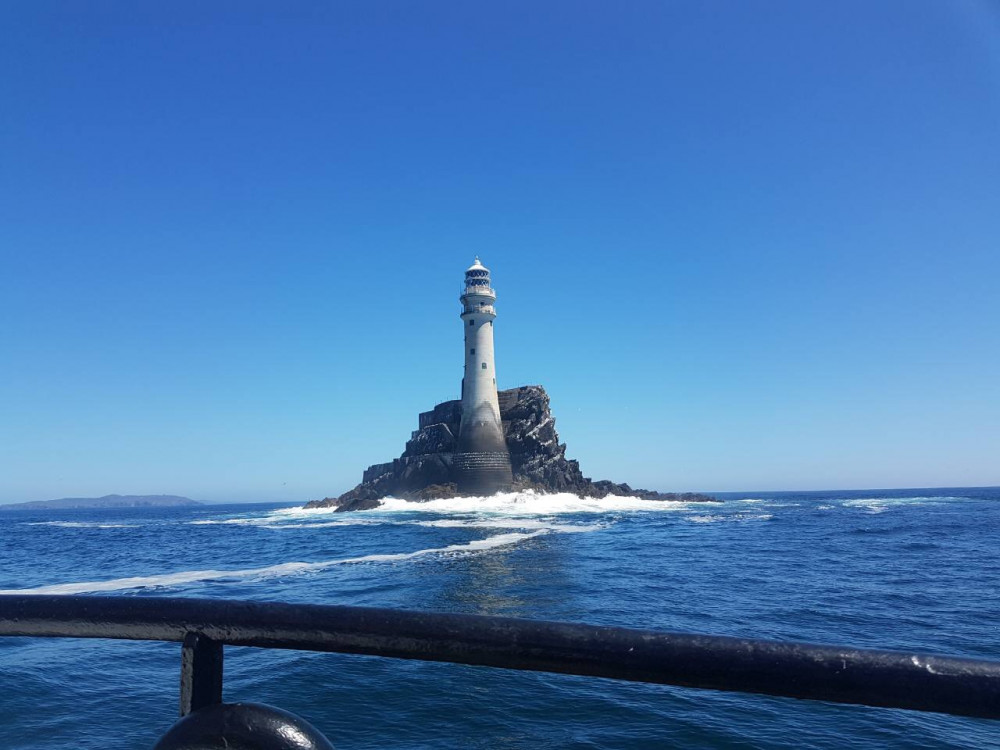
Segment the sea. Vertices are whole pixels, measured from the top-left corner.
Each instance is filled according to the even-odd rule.
[[[5,593],[101,594],[124,597],[196,597],[372,606],[543,619],[654,629],[919,651],[1000,660],[1000,487],[861,491],[722,493],[719,503],[670,503],[627,498],[584,499],[570,495],[507,494],[416,503],[390,499],[378,510],[344,513],[274,504],[219,505],[164,509],[0,512],[0,588]],[[1000,723],[985,720],[569,676],[346,655],[226,647],[225,700],[265,702],[300,714],[341,748],[1000,748]],[[149,749],[177,718],[180,648],[176,643],[71,639],[0,638],[0,749]]]

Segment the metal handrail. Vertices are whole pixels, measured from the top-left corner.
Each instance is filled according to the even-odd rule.
[[[182,714],[187,689],[187,710],[221,700],[222,644],[359,654],[611,678],[623,680],[935,712],[994,719],[1000,718],[1000,662],[917,653],[667,632],[496,617],[339,606],[177,598],[78,596],[4,595],[0,597],[0,636],[82,637],[185,642],[185,675],[182,686]],[[200,663],[204,665],[201,679],[196,674]]]

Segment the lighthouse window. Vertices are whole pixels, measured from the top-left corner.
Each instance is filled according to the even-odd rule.
[[[469,321],[469,325],[472,326],[474,325],[474,320],[470,319]]]
[[[481,369],[483,369],[483,370],[487,369],[487,365],[484,361],[481,365]]]
[[[475,348],[471,348],[470,351],[470,355],[475,355]]]

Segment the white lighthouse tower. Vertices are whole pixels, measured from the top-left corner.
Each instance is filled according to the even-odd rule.
[[[475,262],[466,270],[464,291],[461,297],[465,347],[465,363],[462,387],[462,414],[458,440],[458,449],[454,456],[454,477],[460,491],[476,494],[491,494],[509,487],[513,481],[509,454],[504,438],[498,402],[494,354],[493,323],[496,317],[495,307],[496,293],[491,287],[489,271],[476,256]]]

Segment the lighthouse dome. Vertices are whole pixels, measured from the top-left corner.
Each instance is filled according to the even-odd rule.
[[[476,256],[473,264],[466,270],[466,274],[473,271],[488,271],[485,266],[483,266],[478,256]]]
[[[475,287],[477,288],[484,287],[488,289],[490,285],[490,272],[481,262],[477,255],[474,262],[465,272],[465,281],[467,290]]]

